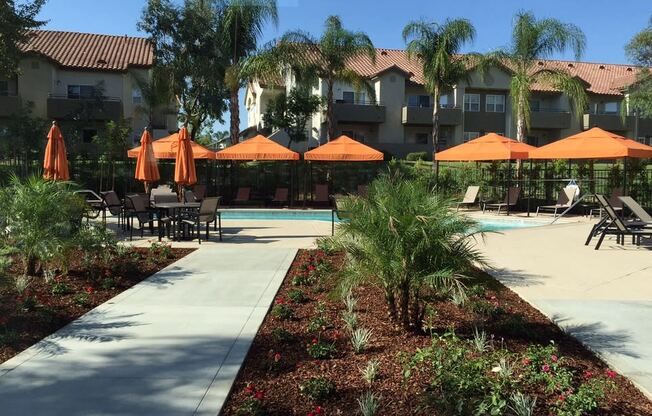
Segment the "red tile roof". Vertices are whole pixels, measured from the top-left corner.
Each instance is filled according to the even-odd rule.
[[[39,30],[33,30],[31,38],[20,47],[24,52],[38,53],[50,59],[63,68],[72,69],[114,71],[125,71],[130,67],[151,67],[154,61],[153,48],[150,42],[144,38],[59,31]]]
[[[540,60],[532,70],[537,71],[552,68],[565,70],[586,83],[588,92],[596,94],[622,95],[621,89],[633,82],[640,68],[631,65],[609,64],[554,60]],[[409,60],[404,50],[378,48],[375,65],[367,56],[360,56],[347,62],[349,67],[364,76],[372,78],[392,67],[395,67],[404,72],[409,74],[409,80],[417,84],[424,85],[424,80],[421,65],[417,60]],[[536,83],[533,88],[538,91],[555,91],[552,87]]]

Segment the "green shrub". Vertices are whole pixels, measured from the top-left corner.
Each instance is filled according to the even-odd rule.
[[[56,281],[52,284],[52,288],[51,290],[53,295],[63,296],[64,295],[68,294],[72,291],[71,290],[68,284],[60,280],[54,280]]]
[[[294,303],[305,303],[308,299],[305,295],[303,291],[299,289],[294,289],[289,291],[288,292],[288,298]]]
[[[286,344],[294,342],[296,338],[292,333],[283,328],[277,327],[272,330],[271,333],[275,340]]]
[[[272,316],[277,318],[281,320],[290,320],[294,318],[294,313],[293,309],[289,306],[283,303],[278,303],[273,306],[271,312]]]
[[[76,294],[73,298],[73,302],[80,306],[85,306],[89,304],[90,298],[88,293],[83,292]]]
[[[332,395],[335,389],[333,384],[327,378],[323,377],[316,377],[308,380],[300,385],[300,391],[307,397],[315,402],[322,402]]]
[[[337,352],[337,350],[334,343],[325,342],[317,338],[313,338],[311,342],[307,346],[307,351],[309,355],[313,358],[318,359],[325,359],[332,358]]]
[[[408,161],[429,161],[430,159],[428,155],[428,152],[415,152],[411,153],[408,153],[405,158]]]

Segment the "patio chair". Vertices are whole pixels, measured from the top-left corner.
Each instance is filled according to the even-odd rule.
[[[322,204],[331,205],[331,198],[328,191],[328,184],[315,184],[315,192],[314,196],[313,203],[318,204]]]
[[[149,225],[151,233],[153,234],[154,222],[155,221],[151,211],[147,207],[147,200],[146,196],[137,194],[126,195],[125,202],[125,207],[129,217],[130,240],[133,240],[133,224],[135,218],[138,222],[138,224],[141,234],[141,239],[144,235],[144,231],[145,225]]]
[[[234,204],[246,204],[250,202],[251,188],[249,187],[239,187],[235,198],[233,201]]]
[[[124,206],[122,202],[114,190],[108,191],[100,192],[100,196],[101,196],[104,202],[105,209],[109,211],[110,214],[118,217],[118,226],[123,225],[124,217]]]
[[[559,193],[557,201],[554,205],[545,205],[537,207],[536,215],[537,217],[541,210],[546,211],[553,211],[553,214],[556,218],[558,210],[566,210],[572,206],[576,191],[576,188],[564,187]]]
[[[206,196],[206,185],[200,184],[199,184],[194,185],[192,192],[193,191],[195,198],[197,202],[201,202]]]
[[[210,225],[212,222],[215,230],[219,230],[219,240],[222,241],[222,237],[221,214],[218,210],[219,206],[220,197],[208,197],[202,201],[198,212],[194,214],[189,214],[187,218],[183,220],[184,225],[188,227],[191,231],[192,234],[197,225],[197,239],[201,245],[200,228],[202,223],[206,223],[206,240],[209,240],[209,233]]]
[[[462,205],[471,206],[477,204],[480,191],[480,186],[468,186],[465,194],[462,201],[457,203],[457,211],[460,207]]]
[[[610,204],[615,211],[622,211],[622,201],[618,198],[623,195],[623,188],[613,188],[610,196],[608,200]],[[603,206],[599,204],[598,208],[594,208],[589,211],[589,217],[593,217],[594,214],[597,210],[599,218],[603,216]]]
[[[288,188],[276,188],[275,194],[272,200],[271,201],[272,204],[278,204],[282,205],[286,204],[289,200],[289,192]]]
[[[192,190],[184,190],[184,201],[187,203],[191,203],[198,202],[198,201],[195,195]]]
[[[595,250],[599,249],[606,235],[615,235],[617,238],[617,243],[624,245],[625,236],[632,236],[633,244],[640,245],[641,237],[652,237],[652,228],[645,227],[645,223],[635,222],[625,223],[618,215],[607,199],[602,195],[595,195],[598,201],[606,213],[609,220],[608,224],[602,228]]]
[[[622,203],[632,214],[635,217],[641,222],[652,226],[652,216],[639,204],[632,197],[626,196],[620,196],[619,199]]]
[[[510,209],[509,208],[517,205],[520,196],[521,188],[519,187],[510,187],[506,196],[503,203],[484,203],[482,212],[484,213],[488,208],[497,209],[497,214],[499,215],[502,208]]]

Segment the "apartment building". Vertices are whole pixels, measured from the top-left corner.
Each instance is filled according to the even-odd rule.
[[[148,80],[154,60],[152,45],[144,38],[42,30],[35,30],[27,43],[21,46],[25,56],[20,62],[19,75],[10,79],[0,77],[0,126],[26,105],[30,105],[34,116],[50,120],[57,120],[63,125],[74,122],[80,125],[83,142],[90,142],[100,128],[109,120],[127,119],[131,124],[134,143],[139,140],[144,127],[151,123],[155,137],[161,137],[176,129],[176,112],[172,104],[169,109],[158,109],[153,115],[151,121],[137,80]]]
[[[377,49],[376,63],[362,56],[348,63],[349,67],[367,78],[375,93],[375,100],[364,92],[355,90],[352,86],[339,83],[334,86],[334,110],[337,134],[346,134],[363,142],[398,157],[417,151],[432,151],[431,135],[433,98],[426,92],[420,62],[409,60],[403,50]],[[652,120],[629,116],[622,120],[620,107],[627,104],[624,89],[633,82],[639,69],[635,66],[551,60],[537,61],[534,71],[557,67],[566,70],[584,84],[591,103],[579,120],[574,114],[567,96],[547,85],[534,85],[531,100],[531,127],[527,134],[527,142],[539,146],[595,126],[649,143],[652,136]],[[440,117],[440,148],[446,148],[491,132],[514,138],[516,134],[515,120],[512,114],[509,86],[511,77],[509,69],[504,67],[494,67],[483,77],[476,70],[470,77],[442,95]],[[265,85],[254,82],[247,88],[245,100],[250,130],[263,128],[262,117],[270,100],[282,91],[292,89],[294,81],[290,73],[283,82],[276,85]],[[312,137],[324,141],[326,136],[325,111],[314,115],[308,128]],[[316,94],[326,97],[326,83],[320,79],[312,90]]]

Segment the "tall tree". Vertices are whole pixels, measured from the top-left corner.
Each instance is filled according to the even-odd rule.
[[[16,0],[3,0],[0,4],[0,75],[7,77],[17,74],[19,61],[22,54],[20,44],[26,42],[30,36],[29,30],[42,26],[46,22],[37,20],[36,17],[46,0],[34,0],[17,4]]]
[[[240,69],[242,60],[256,51],[258,41],[261,37],[265,26],[269,21],[276,25],[278,21],[278,16],[276,0],[227,0],[221,16],[222,46],[228,55],[229,63],[225,78],[229,91],[230,128],[232,144],[238,142],[240,118],[239,113],[239,91],[246,78],[242,74]]]
[[[224,81],[228,59],[222,47],[222,35],[220,19],[223,11],[221,5],[213,0],[184,0],[183,4],[178,5],[169,0],[148,0],[138,27],[149,35],[149,39],[153,43],[157,69],[163,73],[171,83],[171,88],[182,113],[182,121],[188,124],[193,140],[205,123],[215,120],[220,120],[226,108],[227,89]]]
[[[403,30],[403,38],[407,45],[406,53],[411,60],[419,60],[422,64],[426,90],[432,95],[434,100],[432,110],[432,138],[434,154],[438,151],[440,97],[443,92],[451,89],[461,80],[469,77],[469,61],[475,54],[460,55],[461,48],[467,43],[472,42],[475,36],[475,30],[472,24],[466,19],[447,20],[442,24],[417,21],[408,23]]]
[[[271,77],[277,77],[286,69],[291,69],[299,81],[308,83],[319,78],[326,84],[327,135],[329,140],[334,137],[335,123],[333,109],[333,88],[336,81],[350,84],[358,90],[365,89],[368,94],[375,99],[375,91],[365,78],[353,70],[347,67],[347,63],[350,59],[360,56],[366,56],[375,63],[376,51],[370,39],[365,33],[352,31],[343,28],[340,18],[336,16],[330,16],[326,19],[324,32],[318,39],[303,31],[293,31],[285,33],[278,42],[270,44],[262,51],[248,60],[244,65],[243,73],[249,76],[262,78]]]
[[[174,101],[174,95],[172,89],[171,80],[167,72],[158,67],[154,67],[147,79],[134,71],[132,75],[141,93],[141,103],[136,106],[135,112],[144,115],[150,125],[157,116],[169,114],[171,105]]]
[[[537,20],[531,12],[518,12],[515,17],[510,44],[507,48],[489,53],[482,61],[482,66],[493,65],[497,64],[507,66],[512,72],[510,87],[513,114],[516,120],[517,140],[524,142],[526,130],[530,128],[530,106],[529,101],[533,84],[538,83],[547,84],[564,93],[569,97],[571,105],[577,117],[581,118],[588,104],[588,99],[582,82],[564,70],[553,68],[536,69],[538,60],[550,58],[554,53],[562,53],[568,50],[574,53],[576,59],[580,58],[584,50],[586,41],[583,33],[580,28],[572,24],[563,23],[556,19],[550,18]]]
[[[264,115],[265,126],[271,128],[283,129],[287,132],[290,139],[288,146],[290,148],[293,142],[302,142],[309,138],[306,132],[306,125],[310,118],[321,108],[322,102],[321,97],[312,94],[310,88],[305,86],[300,85],[292,89],[289,94],[281,93],[268,105],[268,110]]]
[[[648,26],[635,35],[625,48],[626,54],[635,64],[643,66],[637,77],[636,81],[629,89],[629,107],[638,111],[640,116],[652,118],[652,73],[649,71],[652,66],[652,18],[651,16]]]

